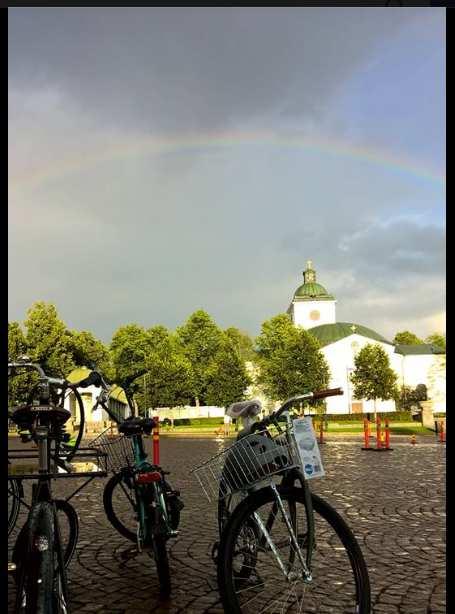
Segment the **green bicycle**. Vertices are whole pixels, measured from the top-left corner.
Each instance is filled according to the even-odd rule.
[[[114,528],[125,538],[135,543],[135,547],[129,552],[134,555],[142,551],[151,551],[155,560],[159,580],[161,597],[168,597],[171,592],[171,581],[166,544],[169,539],[177,536],[181,510],[184,506],[179,491],[173,490],[165,479],[167,474],[157,462],[151,464],[145,451],[143,437],[150,436],[157,423],[155,419],[136,417],[131,417],[121,421],[109,408],[109,388],[101,374],[93,371],[93,384],[101,386],[101,392],[94,409],[100,404],[118,424],[119,436],[112,436],[109,428],[90,444],[107,453],[109,468],[113,475],[106,484],[103,495],[104,508],[108,519]],[[132,395],[127,385],[123,385],[130,409],[134,407]]]

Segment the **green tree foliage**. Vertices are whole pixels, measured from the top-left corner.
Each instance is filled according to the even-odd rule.
[[[421,344],[424,342],[413,333],[409,331],[397,332],[393,340],[393,344],[416,345]]]
[[[139,406],[144,408],[171,407],[188,404],[192,397],[192,375],[191,364],[185,356],[176,336],[171,333],[163,326],[156,326],[147,331],[150,347],[146,357],[145,366],[147,370],[142,379],[142,389],[139,384],[139,391],[137,395]]]
[[[234,344],[230,335],[225,334],[211,363],[207,370],[207,380],[206,401],[208,405],[216,405],[226,407],[232,403],[243,399],[246,389],[251,382],[246,370],[245,362],[240,353],[238,346]]]
[[[446,351],[446,336],[439,333],[434,333],[430,335],[424,341],[429,344],[435,345]]]
[[[114,334],[110,346],[110,353],[116,381],[121,386],[128,380],[143,374],[147,370],[146,365],[147,357],[153,348],[151,343],[151,339],[144,327],[134,324],[128,324],[118,328]]]
[[[374,400],[375,406],[374,412],[376,417],[376,399],[386,400],[396,398],[398,394],[397,385],[397,375],[391,367],[387,353],[377,344],[368,344],[359,351],[354,360],[355,369],[351,376],[351,380],[353,384],[355,398],[360,399]]]
[[[27,345],[24,333],[19,323],[15,321],[8,323],[8,359],[12,361],[27,353]]]
[[[177,329],[177,335],[185,356],[191,365],[191,369],[192,395],[197,406],[204,403],[211,374],[210,369],[216,354],[223,339],[223,333],[217,326],[211,317],[204,310],[198,310],[189,317],[185,324]]]
[[[108,348],[89,331],[76,331],[72,331],[73,359],[77,366],[86,366],[95,368],[101,371],[109,380],[113,378],[114,372]]]
[[[8,406],[12,407],[26,402],[28,392],[34,379],[32,375],[28,373],[24,373],[8,379]],[[20,325],[18,322],[8,323],[8,360],[13,362],[27,353],[27,346],[24,334]]]
[[[253,341],[249,335],[245,332],[235,327],[229,327],[224,331],[225,333],[231,341],[243,361],[254,361],[256,357],[254,349]]]
[[[25,321],[27,351],[31,359],[41,364],[47,374],[64,377],[76,366],[73,354],[73,344],[72,335],[58,315],[56,307],[52,304],[41,301],[33,304],[27,313],[27,317]]]
[[[421,409],[420,402],[427,400],[427,387],[423,384],[418,384],[414,390],[412,387],[406,386],[402,386],[397,400],[397,403],[400,410],[410,410],[417,407],[417,408]]]
[[[294,326],[287,314],[280,314],[263,323],[261,333],[257,340],[260,372],[258,380],[263,387],[267,395],[276,400],[283,400],[297,394],[326,388],[330,377],[328,365],[320,349],[318,341],[306,330]]]

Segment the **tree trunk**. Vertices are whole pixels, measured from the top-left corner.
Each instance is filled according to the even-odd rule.
[[[374,422],[376,425],[377,418],[376,401],[376,397],[374,400]]]

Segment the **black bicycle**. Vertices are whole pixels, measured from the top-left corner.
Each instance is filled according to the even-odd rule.
[[[173,489],[164,478],[169,472],[163,470],[161,466],[150,462],[144,448],[143,438],[151,435],[158,423],[153,419],[132,416],[123,420],[109,408],[109,387],[100,372],[92,371],[92,381],[102,389],[94,408],[100,404],[118,425],[119,436],[113,436],[109,428],[90,444],[107,453],[109,468],[113,474],[105,486],[103,497],[104,508],[111,525],[124,537],[136,544],[127,555],[132,556],[144,550],[152,553],[156,564],[160,587],[161,597],[169,597],[171,590],[171,581],[166,544],[169,539],[177,536],[181,510],[184,506],[180,498],[180,492]],[[127,382],[123,382],[122,387],[125,392],[131,412],[133,412],[134,404],[132,393]]]
[[[358,543],[343,518],[323,499],[311,492],[303,468],[310,474],[318,468],[317,442],[308,419],[292,420],[289,413],[291,407],[303,401],[341,394],[341,389],[331,389],[297,396],[286,401],[281,408],[262,420],[254,421],[261,408],[258,401],[233,404],[228,411],[231,417],[246,419],[246,427],[239,435],[235,444],[193,470],[209,499],[218,498],[218,518],[221,537],[216,555],[219,589],[225,613],[330,612],[356,614],[370,614],[370,587],[367,567]]]
[[[34,448],[8,451],[9,534],[13,528],[18,516],[18,506],[22,503],[29,508],[27,520],[17,537],[8,571],[14,574],[17,586],[15,609],[17,614],[68,614],[68,596],[66,568],[74,552],[78,536],[78,518],[75,510],[69,503],[69,499],[95,477],[106,476],[106,470],[101,468],[103,457],[98,450],[81,449],[79,445],[83,432],[77,439],[77,444],[67,449],[64,445],[70,438],[64,426],[73,414],[64,405],[67,391],[71,390],[76,398],[80,398],[75,387],[65,380],[47,376],[41,366],[27,361],[8,363],[8,376],[12,377],[25,371],[32,371],[38,374],[26,403],[8,410],[10,417],[22,434],[22,441],[34,444]],[[55,500],[52,494],[52,479],[65,477],[87,478],[84,484],[65,500]],[[23,498],[23,480],[33,480],[31,505],[27,504]],[[76,454],[86,462],[77,463],[74,458]],[[65,518],[65,531],[61,531],[61,518]]]

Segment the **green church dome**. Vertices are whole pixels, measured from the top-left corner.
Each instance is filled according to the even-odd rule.
[[[294,300],[302,301],[303,300],[334,300],[334,296],[329,294],[325,288],[320,284],[316,282],[316,273],[312,266],[312,262],[310,259],[307,263],[307,268],[303,273],[304,283],[298,287],[294,294]]]

